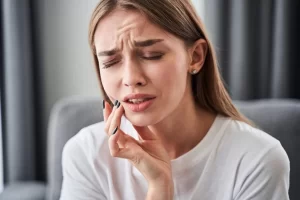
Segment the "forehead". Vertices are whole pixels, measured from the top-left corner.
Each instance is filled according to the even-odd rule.
[[[155,25],[148,20],[148,18],[137,11],[131,10],[126,10],[118,8],[113,11],[108,15],[103,18],[99,23],[96,29],[95,34],[95,45],[99,47],[112,48],[116,45],[117,41],[121,38],[127,37],[128,38],[136,41],[139,40],[158,38],[162,39],[166,38],[170,38],[170,34],[169,34],[161,28]]]

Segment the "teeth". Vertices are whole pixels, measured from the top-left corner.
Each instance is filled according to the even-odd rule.
[[[148,99],[129,99],[128,101],[135,104],[141,103],[147,100]]]

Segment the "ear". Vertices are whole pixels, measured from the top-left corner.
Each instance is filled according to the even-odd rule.
[[[205,61],[206,56],[208,47],[207,48],[207,43],[205,39],[198,39],[191,48],[190,51],[190,61],[189,72],[193,74],[195,74],[199,72],[202,68]]]

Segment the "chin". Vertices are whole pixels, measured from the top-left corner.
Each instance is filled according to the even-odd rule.
[[[149,113],[126,113],[125,111],[125,116],[133,125],[142,127],[144,126],[148,126],[156,124],[159,121],[157,117],[154,116],[156,115]]]

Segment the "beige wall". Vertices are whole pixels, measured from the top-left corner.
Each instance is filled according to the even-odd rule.
[[[205,1],[207,0],[192,0],[192,3],[193,1],[195,7],[197,11],[200,16],[200,17],[204,22],[205,18]]]
[[[37,50],[35,56],[38,56],[37,61],[39,73],[40,87],[39,91],[42,101],[41,105],[43,116],[42,122],[45,129],[50,111],[54,103],[65,97],[76,95],[99,95],[98,85],[95,72],[92,63],[88,41],[88,23],[93,9],[98,0],[36,0],[34,6],[34,13],[36,25],[35,30]]]

